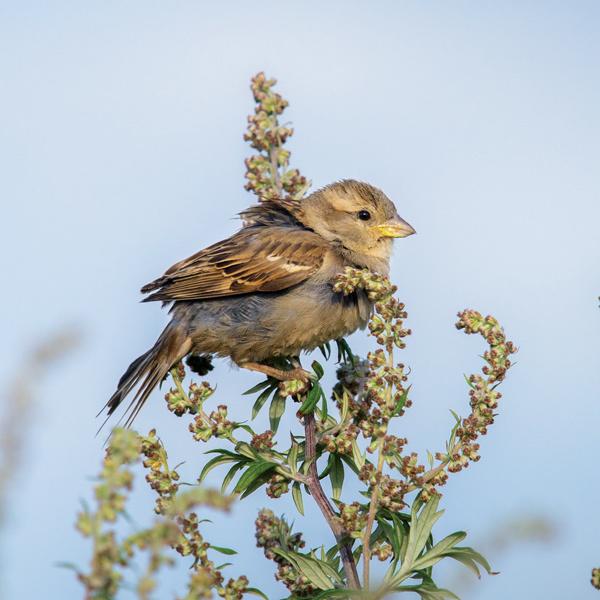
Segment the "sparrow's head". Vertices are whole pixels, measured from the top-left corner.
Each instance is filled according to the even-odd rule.
[[[378,259],[388,260],[391,254],[393,238],[406,237],[415,233],[414,229],[398,215],[395,205],[382,191],[366,183],[350,180],[344,180],[329,185],[313,193],[301,203],[304,215],[303,222],[327,240],[340,244],[345,248],[355,254]]]

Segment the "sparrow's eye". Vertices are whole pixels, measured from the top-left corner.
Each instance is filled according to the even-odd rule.
[[[369,211],[365,210],[360,210],[357,215],[360,220],[367,221],[371,219],[371,215]]]

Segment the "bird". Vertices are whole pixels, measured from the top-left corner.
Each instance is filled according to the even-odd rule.
[[[105,405],[108,419],[128,396],[136,390],[125,412],[126,426],[130,426],[153,390],[162,382],[172,367],[186,356],[207,361],[214,356],[228,358],[239,367],[259,372],[282,381],[296,379],[307,380],[308,375],[299,362],[299,355],[367,326],[373,307],[365,292],[360,289],[346,296],[333,290],[334,278],[348,267],[362,268],[388,276],[393,240],[415,234],[413,227],[400,217],[394,204],[379,188],[364,182],[348,179],[326,185],[301,200],[290,198],[263,201],[241,212],[242,228],[230,237],[214,244],[173,265],[161,276],[141,288],[145,302],[159,301],[170,308],[171,319],[152,347],[132,362],[118,382],[117,389]],[[274,366],[278,358],[292,359],[292,369],[286,370]]]

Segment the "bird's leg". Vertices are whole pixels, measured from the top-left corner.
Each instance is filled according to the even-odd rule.
[[[292,364],[294,368],[298,368],[301,369],[302,367],[300,360],[298,356],[293,356],[289,358],[290,363]]]
[[[252,362],[243,362],[239,364],[239,366],[246,369],[262,373],[281,381],[289,381],[294,380],[309,381],[310,377],[310,373],[309,373],[300,367],[296,367],[290,370],[284,370],[260,363]]]

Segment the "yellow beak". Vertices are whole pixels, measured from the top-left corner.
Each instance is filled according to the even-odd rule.
[[[380,237],[399,238],[403,238],[411,235],[417,233],[412,226],[402,219],[398,217],[380,225],[375,225],[371,228],[378,233]]]

